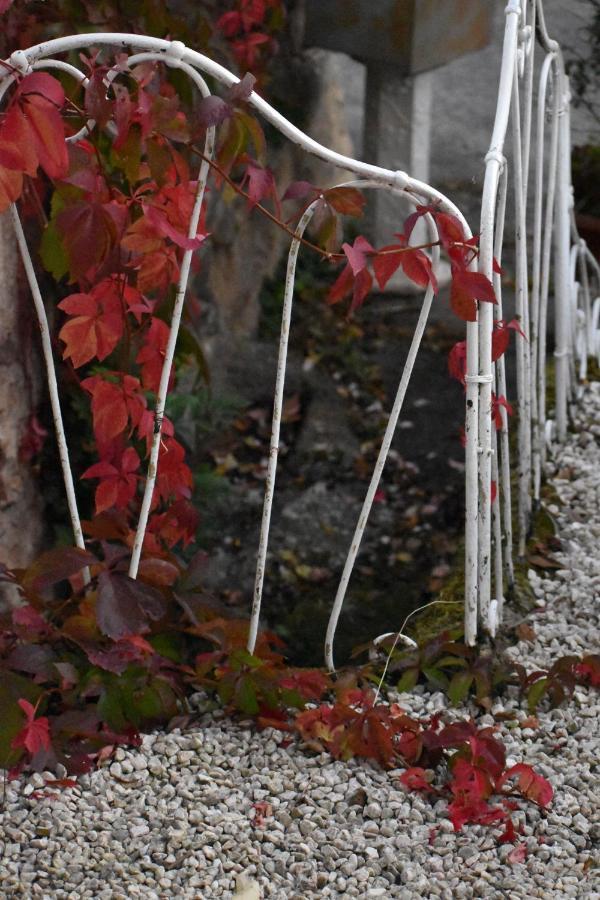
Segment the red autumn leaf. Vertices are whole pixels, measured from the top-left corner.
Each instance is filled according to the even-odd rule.
[[[304,700],[320,700],[323,695],[330,686],[330,681],[324,673],[316,669],[300,669],[296,671],[292,670],[281,679],[279,683],[281,688],[298,692]]]
[[[18,704],[24,712],[26,721],[24,726],[11,742],[11,748],[16,749],[22,747],[26,749],[32,757],[41,750],[48,750],[51,746],[49,723],[48,718],[43,716],[36,719],[37,706],[34,708],[30,702],[24,699],[18,699]]]
[[[346,187],[336,187],[325,191],[323,195],[326,201],[332,209],[341,214],[357,217],[360,217],[363,213],[366,201],[364,196],[358,188]]]
[[[99,444],[104,445],[109,443],[126,429],[130,419],[132,428],[138,427],[146,408],[146,401],[141,391],[141,385],[138,379],[132,376],[123,375],[119,383],[108,381],[100,376],[91,376],[81,382],[82,387],[92,395],[92,412],[94,433]]]
[[[180,232],[170,223],[164,211],[154,206],[144,204],[142,206],[147,223],[151,225],[159,236],[168,238],[181,248],[187,250],[196,250],[206,238],[207,234],[200,234],[193,238],[188,238],[187,235]]]
[[[254,827],[264,827],[266,823],[266,819],[272,817],[273,813],[272,804],[264,800],[255,802],[252,807],[254,811],[254,815],[252,823]]]
[[[42,72],[35,72],[22,79],[15,93],[14,100],[27,122],[31,141],[41,167],[50,178],[61,178],[67,173],[69,164],[63,121],[60,112],[64,104],[64,92],[60,82],[49,74]]]
[[[584,681],[588,681],[592,686],[596,687],[600,686],[600,655],[594,654],[589,654],[582,658],[581,662],[575,664],[575,672],[578,678]]]
[[[124,323],[123,308],[119,297],[114,288],[114,282],[108,279],[96,286],[88,293],[72,294],[57,305],[71,317],[59,332],[59,337],[66,345],[62,358],[71,358],[74,367],[77,368],[95,358],[102,361],[113,351],[123,334]]]
[[[28,420],[27,428],[21,438],[19,446],[19,460],[23,462],[28,462],[40,453],[44,445],[48,432],[40,423],[35,414],[31,414]]]
[[[425,288],[431,285],[435,294],[438,290],[438,285],[432,267],[431,262],[427,256],[422,250],[412,249],[401,254],[401,260],[403,271],[408,278],[421,287]]]
[[[112,208],[116,204],[108,204],[89,198],[72,205],[61,211],[56,218],[56,224],[69,260],[69,270],[73,279],[81,278],[97,267],[106,260],[116,245],[120,233]]]
[[[496,299],[492,284],[489,280],[483,273],[471,271],[455,266],[453,272],[453,280],[458,280],[474,299],[492,303],[496,303]]]
[[[467,348],[465,340],[455,344],[450,351],[448,358],[448,368],[450,376],[458,381],[464,386],[466,373],[467,359]]]
[[[279,202],[277,196],[275,180],[272,171],[268,168],[263,167],[254,160],[246,155],[243,160],[246,165],[246,170],[241,183],[247,194],[251,205],[259,204],[264,198],[273,197],[277,207]]]
[[[365,270],[368,264],[368,255],[375,252],[371,244],[363,236],[358,236],[355,240],[353,246],[345,242],[342,246],[343,251],[350,265],[352,272],[355,277]]]
[[[517,833],[513,821],[509,818],[506,823],[505,829],[501,835],[499,836],[497,840],[499,844],[506,843],[514,843],[517,838]]]
[[[400,777],[399,781],[410,790],[429,792],[435,790],[427,779],[425,773],[425,769],[418,767],[412,767],[405,770]]]
[[[353,273],[350,264],[347,264],[342,271],[330,289],[327,298],[328,304],[333,305],[341,301],[352,291],[354,280]]]
[[[5,211],[8,207],[20,197],[22,191],[23,179],[23,174],[19,171],[7,169],[0,165],[0,213]]]
[[[100,478],[101,480],[96,490],[95,501],[97,515],[108,509],[114,507],[122,509],[126,507],[135,495],[137,484],[137,477],[134,473],[139,470],[140,460],[135,448],[127,447],[116,464],[104,460],[90,467],[83,473],[82,478]]]
[[[371,274],[367,269],[363,269],[355,277],[354,281],[353,298],[351,303],[349,312],[352,313],[360,307],[372,289],[373,281]]]
[[[507,323],[503,320],[496,320],[494,323],[494,329],[492,335],[492,361],[499,359],[508,349],[510,337],[510,329],[516,332],[526,339],[524,332],[523,332],[517,319],[514,319]]]
[[[450,300],[452,310],[464,321],[475,321],[477,317],[477,300],[495,303],[496,301],[492,285],[483,273],[469,271],[455,264],[452,268],[452,280]]]
[[[51,627],[35,608],[30,605],[13,608],[11,615],[13,624],[25,628],[32,635],[40,635],[47,634],[51,629]]]
[[[131,663],[138,662],[149,656],[155,656],[155,649],[140,635],[127,635],[118,640],[108,649],[100,649],[96,647],[84,648],[89,661],[94,665],[118,675],[122,674]]]
[[[165,358],[165,352],[170,332],[170,328],[160,319],[153,317],[149,328],[146,333],[144,343],[136,357],[136,361],[141,367],[141,375],[142,383],[145,388],[154,392],[158,391],[162,370]],[[172,386],[174,381],[174,372],[171,370],[169,381],[169,390]]]
[[[185,450],[174,438],[164,436],[161,442],[156,482],[155,501],[160,498],[167,501],[170,497],[189,499],[193,483],[192,473],[185,462]]]
[[[282,201],[291,200],[303,199],[319,190],[311,183],[307,181],[297,181],[291,183],[286,190],[282,197]]]
[[[241,13],[237,11],[232,11],[223,14],[216,22],[216,27],[223,32],[224,36],[228,38],[234,37],[242,27],[242,20]]]
[[[192,504],[185,500],[178,500],[169,507],[166,512],[154,515],[150,518],[148,529],[150,535],[159,535],[161,540],[167,547],[171,548],[180,542],[186,547],[195,539],[200,520],[198,512]]]
[[[388,281],[395,273],[401,265],[403,253],[393,251],[399,250],[402,245],[387,245],[378,250],[372,260],[373,268],[380,289],[383,290]]]
[[[493,391],[492,393],[492,398],[491,415],[495,428],[499,431],[503,426],[503,420],[501,410],[503,408],[505,409],[508,416],[513,416],[513,409],[511,405],[504,396],[497,397]]]
[[[31,140],[27,121],[17,105],[12,105],[5,114],[0,127],[0,166],[13,170],[17,170],[21,173],[35,177],[38,167],[38,158]]]
[[[453,243],[463,243],[465,239],[463,227],[458,218],[451,214],[442,212],[436,209],[430,210],[435,220],[442,246],[447,250]]]
[[[267,34],[255,32],[245,36],[238,40],[232,42],[231,47],[236,57],[238,64],[241,69],[251,69],[255,67],[259,57],[258,48],[265,44],[270,43],[271,39]]]
[[[507,815],[506,811],[500,807],[492,807],[486,800],[478,799],[466,800],[459,798],[448,804],[448,811],[449,817],[454,827],[455,831],[460,831],[463,825],[471,823],[487,825],[506,820]]]
[[[88,116],[95,121],[100,128],[104,128],[113,115],[114,101],[107,96],[108,84],[106,77],[108,71],[108,67],[99,67],[90,72],[85,88],[84,101],[85,110]]]
[[[553,795],[553,790],[549,782],[542,776],[538,775],[530,765],[520,763],[511,767],[502,774],[497,783],[497,789],[500,790],[511,776],[517,776],[517,790],[526,797],[544,808],[551,802]]]
[[[507,859],[512,864],[523,863],[527,857],[528,853],[527,846],[524,842],[516,845],[514,849],[509,853]]]
[[[461,281],[453,277],[451,286],[450,301],[451,308],[456,315],[464,321],[476,321],[477,317],[477,305],[475,300],[470,292]]]
[[[123,393],[119,385],[105,380],[99,376],[93,376],[81,382],[82,387],[92,393],[92,405],[93,427],[96,438],[100,444],[106,444],[125,430],[128,423],[128,412]]]

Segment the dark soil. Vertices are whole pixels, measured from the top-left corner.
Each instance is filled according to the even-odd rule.
[[[327,620],[418,315],[417,300],[393,297],[377,297],[351,323],[304,287],[295,310],[277,482],[263,604],[263,622],[285,639],[292,662],[321,665]],[[335,651],[337,663],[347,662],[353,647],[400,626],[408,612],[435,597],[452,568],[463,526],[463,452],[460,440],[464,399],[461,387],[447,373],[447,351],[463,334],[461,325],[446,314],[443,297],[438,299],[421,348],[393,445],[359,555],[339,625]],[[233,614],[247,613],[250,606],[269,439],[272,392],[276,362],[277,298],[271,298],[271,324],[268,314],[260,341],[218,353],[208,407],[219,422],[211,434],[204,409],[204,434],[190,433],[187,442],[196,446],[195,469],[202,471],[198,501],[205,514],[201,540],[208,554],[206,584]]]

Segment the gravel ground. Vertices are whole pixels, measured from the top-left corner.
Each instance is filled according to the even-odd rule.
[[[306,755],[276,730],[257,733],[212,714],[194,731],[146,736],[139,751],[118,750],[110,765],[80,780],[79,787],[37,800],[29,796],[44,783],[41,775],[10,785],[0,820],[0,896],[107,900],[121,898],[291,898],[445,898],[600,898],[598,751],[600,707],[597,694],[581,687],[566,707],[540,713],[537,730],[505,722],[501,732],[513,761],[530,762],[552,782],[556,797],[547,811],[525,803],[519,815],[529,855],[523,864],[507,861],[512,845],[497,845],[492,829],[469,825],[458,835],[444,816],[445,800],[434,803],[396,787],[394,776],[366,763],[336,762],[325,756]],[[566,447],[561,450],[559,476],[551,480],[563,504],[550,508],[557,521],[564,551],[556,554],[565,567],[552,577],[531,576],[537,604],[529,619],[536,639],[518,644],[510,651],[530,667],[546,665],[561,654],[597,651],[600,567],[600,384],[589,387]],[[445,707],[444,695],[416,691],[399,699],[406,708],[422,713]],[[496,709],[517,709],[519,721],[527,715],[510,695]],[[271,804],[263,823],[256,820],[254,805],[258,800]],[[430,845],[430,828],[439,827]]]

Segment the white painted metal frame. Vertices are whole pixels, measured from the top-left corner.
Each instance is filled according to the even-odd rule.
[[[512,168],[516,226],[516,313],[530,341],[517,340],[517,371],[519,427],[518,552],[523,555],[533,499],[538,499],[546,444],[546,324],[552,269],[555,286],[556,433],[560,440],[566,435],[568,403],[574,388],[571,358],[577,356],[580,377],[585,377],[588,355],[600,356],[600,268],[573,226],[569,168],[568,85],[558,44],[547,36],[541,0],[508,0],[497,108],[490,148],[487,154],[481,216],[479,269],[494,283],[499,305],[479,304],[478,322],[467,323],[466,413],[465,638],[470,645],[477,639],[478,619],[493,636],[501,619],[506,579],[511,587],[514,577],[508,420],[503,408],[501,433],[496,436],[491,417],[492,393],[507,395],[505,358],[492,365],[492,334],[495,320],[503,318],[501,277],[493,271],[493,259],[501,260],[511,170],[503,151],[509,122],[512,116]],[[86,75],[56,55],[103,45],[127,54],[130,67],[152,59],[183,70],[203,96],[210,94],[204,75],[229,88],[239,79],[217,63],[178,42],[128,34],[96,33],[58,38],[12,54],[8,62],[20,73],[43,68],[60,68],[82,82]],[[460,211],[444,194],[405,173],[368,164],[331,151],[299,130],[254,92],[247,101],[264,119],[304,150],[353,174],[361,180],[350,183],[363,188],[389,190],[415,204],[434,203],[459,219],[468,239],[472,232]],[[253,651],[258,631],[279,447],[279,436],[297,257],[303,234],[315,209],[316,200],[300,218],[289,252],[278,359],[271,440],[248,645]],[[325,642],[325,664],[334,669],[333,643],[348,584],[386,460],[431,307],[434,292],[427,289],[378,457],[335,596]],[[15,206],[10,213],[38,317],[62,468],[75,543],[84,546],[61,411],[44,304]],[[192,250],[185,252],[155,410],[155,431],[129,573],[136,578],[156,477],[166,395],[189,275]],[[534,55],[536,22],[544,54],[537,95],[531,295],[528,295],[527,200],[531,134],[534,117]],[[195,237],[209,169],[206,159],[200,167],[196,198],[187,236]],[[210,160],[214,149],[214,129],[208,129],[204,156]],[[15,78],[7,73],[0,81],[0,102]],[[550,97],[550,138],[546,155],[547,93]],[[426,217],[432,243],[438,240],[434,220]],[[494,504],[491,497],[492,479],[500,485]],[[432,251],[434,267],[439,261],[439,247]]]
[[[533,509],[540,503],[540,490],[549,434],[564,441],[568,425],[568,404],[575,395],[575,358],[579,361],[578,378],[586,377],[588,357],[598,353],[598,319],[600,308],[590,285],[600,288],[598,263],[578,235],[574,223],[570,167],[569,87],[559,43],[548,36],[542,0],[509,0],[505,9],[505,27],[496,116],[486,166],[481,216],[479,270],[492,278],[492,257],[500,258],[503,242],[508,179],[513,180],[515,233],[516,316],[528,340],[516,339],[516,369],[518,449],[516,454],[517,494],[517,555],[524,560]],[[469,546],[472,530],[467,527],[466,574],[468,592],[478,597],[466,607],[465,635],[468,643],[474,643],[479,622],[493,636],[501,619],[505,583],[514,584],[512,526],[511,473],[506,411],[501,408],[502,426],[498,441],[490,417],[492,385],[497,385],[496,394],[506,396],[505,357],[493,364],[491,351],[493,320],[503,317],[500,278],[494,281],[499,302],[495,309],[481,303],[478,318],[479,348],[478,366],[468,367],[470,376],[479,375],[479,428],[477,505],[467,497],[467,521],[476,519],[477,555]],[[548,420],[546,406],[548,307],[551,298],[554,305],[554,367],[555,399],[554,420]],[[528,223],[528,186],[533,165],[533,221]],[[512,155],[509,163],[503,154],[510,120],[512,127]],[[534,59],[537,42],[544,55],[536,86]],[[491,503],[490,480],[500,481],[495,502]],[[491,595],[491,570],[495,575],[495,599]],[[528,224],[532,233],[532,249],[528,245]],[[535,128],[535,146],[531,154],[532,132]]]

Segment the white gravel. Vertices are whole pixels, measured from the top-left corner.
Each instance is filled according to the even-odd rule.
[[[106,900],[120,898],[227,898],[235,896],[249,898],[403,898],[600,898],[598,751],[600,705],[597,692],[578,687],[571,703],[559,709],[540,712],[537,730],[505,722],[501,731],[512,759],[531,763],[553,783],[555,799],[547,811],[525,803],[518,814],[529,854],[524,863],[509,864],[510,845],[497,845],[493,829],[470,825],[456,835],[445,815],[445,801],[431,802],[397,788],[391,775],[363,762],[334,762],[328,756],[308,756],[275,730],[258,733],[214,715],[194,731],[146,736],[139,751],[118,750],[110,765],[80,780],[79,787],[37,800],[28,796],[44,782],[40,775],[10,785],[0,821],[0,896]],[[600,583],[600,384],[588,388],[572,434],[560,454],[560,470],[569,477],[552,480],[563,504],[550,509],[557,521],[564,551],[556,554],[565,567],[547,579],[531,574],[538,605],[528,620],[536,634],[534,642],[521,642],[511,651],[528,667],[548,665],[557,655],[598,651],[598,597]],[[403,705],[421,713],[446,706],[442,695],[417,691],[401,697]],[[521,721],[528,713],[509,695],[496,708],[515,708]],[[258,800],[271,804],[263,824],[253,821]],[[439,829],[430,845],[431,827]],[[245,894],[239,876],[247,878]]]

